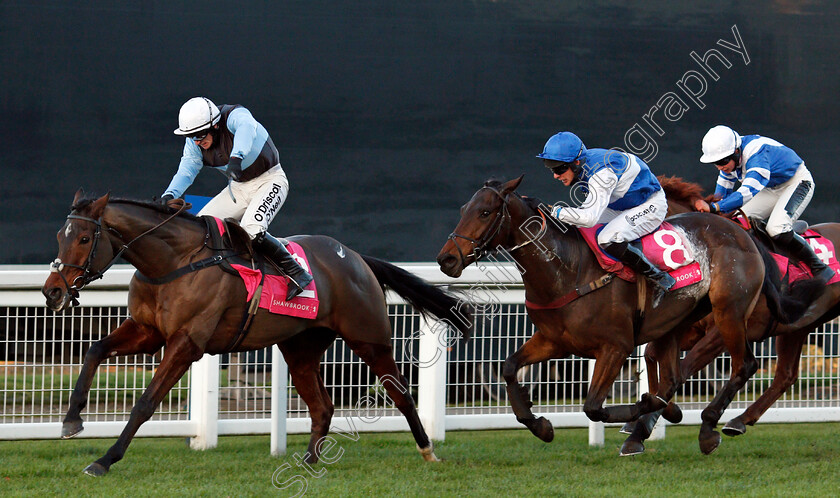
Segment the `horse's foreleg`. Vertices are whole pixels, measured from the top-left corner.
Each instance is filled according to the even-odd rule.
[[[133,408],[129,420],[116,442],[102,457],[91,464],[84,471],[87,475],[100,476],[106,474],[112,464],[122,459],[132,439],[141,425],[152,416],[158,405],[189,368],[191,364],[201,358],[203,351],[185,334],[180,334],[167,341],[165,354],[149,385]]]
[[[528,427],[534,435],[546,442],[553,441],[554,431],[550,422],[544,417],[536,418],[530,408],[534,405],[529,398],[527,392],[519,385],[516,374],[522,367],[550,359],[559,358],[566,356],[565,351],[554,342],[547,338],[541,331],[537,331],[530,339],[505,361],[502,373],[506,383],[506,388],[512,409],[518,421]]]
[[[334,411],[334,406],[325,387],[320,372],[320,359],[327,347],[334,342],[336,335],[334,331],[327,329],[316,329],[306,331],[290,338],[278,345],[287,363],[289,372],[298,394],[308,407],[311,421],[311,436],[307,451],[303,458],[306,463],[317,463],[322,439],[327,436]]]
[[[129,318],[103,339],[93,343],[85,355],[83,365],[69,401],[69,407],[63,422],[61,435],[62,439],[70,438],[80,433],[83,429],[83,423],[80,412],[86,407],[89,391],[96,371],[101,362],[110,357],[141,353],[152,354],[159,350],[164,343],[163,339],[157,331],[144,327],[139,326],[135,321]]]
[[[777,361],[775,375],[771,385],[759,398],[748,407],[746,411],[726,424],[721,431],[730,436],[745,434],[747,425],[753,426],[763,414],[798,378],[798,373],[802,346],[811,330],[809,329],[788,335],[778,336],[776,341]]]
[[[716,315],[716,320],[719,325],[724,343],[732,358],[730,378],[720,390],[712,401],[701,413],[701,429],[698,437],[701,451],[705,454],[709,454],[719,446],[721,438],[719,433],[714,430],[722,414],[740,389],[742,389],[751,376],[757,371],[758,365],[754,356],[746,341],[744,332],[746,328],[743,323],[734,323],[727,317],[720,317]]]
[[[644,394],[641,400],[633,405],[625,405],[606,407],[602,406],[630,351],[622,350],[614,346],[602,349],[600,353],[596,354],[596,360],[586,400],[584,404],[584,411],[590,420],[608,422],[624,422],[637,419],[640,413],[654,411],[656,408],[650,396]]]

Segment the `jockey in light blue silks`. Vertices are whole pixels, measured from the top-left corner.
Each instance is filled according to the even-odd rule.
[[[269,225],[284,203],[288,193],[289,183],[279,161],[279,153],[264,127],[256,121],[247,109],[239,105],[222,105],[220,109],[207,97],[196,97],[189,100],[181,107],[179,115],[179,128],[173,132],[186,138],[183,154],[177,171],[161,198],[162,203],[181,196],[192,183],[199,172],[205,166],[220,169],[230,178],[229,188],[216,195],[199,213],[224,219],[235,218],[253,240],[255,246],[277,263],[291,281],[288,287],[287,301],[296,296],[313,280],[312,276],[300,266],[280,241],[267,232]]]
[[[716,213],[728,213],[740,208],[746,216],[759,218],[767,222],[766,229],[769,235],[795,258],[807,264],[813,275],[826,283],[834,277],[835,272],[819,258],[807,242],[792,230],[793,222],[799,218],[811,200],[814,190],[814,181],[803,161],[793,150],[772,139],[758,135],[741,136],[727,126],[720,125],[711,128],[703,138],[701,163],[714,163],[719,172],[715,194],[721,200],[709,204],[701,200],[696,202],[695,208],[700,211]],[[740,182],[740,187],[733,191],[736,182]]]
[[[655,231],[662,224],[667,212],[667,203],[665,195],[658,181],[644,162],[636,156],[616,150],[598,149],[587,149],[579,138],[571,132],[561,132],[551,137],[547,142],[542,153],[536,156],[554,173],[554,177],[568,187],[577,182],[583,182],[587,197],[580,207],[571,207],[554,204],[551,215],[562,222],[576,226],[591,227],[600,223],[606,224],[598,235],[597,242],[603,250],[652,282],[655,290],[652,306],[657,306],[665,292],[673,287],[676,282],[674,278],[651,263],[643,253],[638,239]]]

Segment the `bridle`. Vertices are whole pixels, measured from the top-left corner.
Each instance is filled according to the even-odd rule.
[[[72,306],[78,305],[78,299],[79,291],[92,282],[103,277],[105,272],[110,268],[133,243],[172,220],[187,208],[187,203],[182,203],[177,211],[160,223],[142,233],[123,245],[108,263],[102,269],[97,271],[92,269],[92,265],[95,258],[102,232],[102,217],[95,219],[78,215],[72,213],[67,216],[67,220],[79,220],[93,223],[95,227],[91,249],[83,265],[78,265],[62,262],[59,257],[50,263],[50,272],[58,273],[72,298]],[[72,285],[68,282],[62,271],[65,268],[77,268],[83,272],[74,279]],[[111,227],[106,228],[117,235],[118,239],[123,240],[122,235],[115,229]]]
[[[500,232],[506,221],[510,221],[511,218],[508,206],[508,197],[510,193],[504,195],[495,188],[490,186],[484,186],[478,191],[486,189],[494,193],[502,202],[502,207],[498,210],[490,228],[484,234],[480,239],[475,239],[453,232],[448,236],[448,240],[452,241],[458,251],[463,266],[467,266],[467,258],[472,257],[477,261],[487,254],[497,251],[499,249],[488,249],[487,247],[490,243]],[[544,215],[541,210],[537,210],[542,218],[542,225],[537,237],[530,238],[525,242],[508,249],[501,247],[509,253],[510,253],[530,244],[542,236],[546,229],[546,220]],[[472,245],[472,251],[465,256],[457,243],[458,237],[467,241]]]

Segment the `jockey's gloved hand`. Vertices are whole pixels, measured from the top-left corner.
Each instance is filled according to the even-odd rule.
[[[157,198],[157,202],[161,204],[166,205],[168,201],[173,200],[174,196],[170,194],[165,194],[158,199]]]
[[[550,213],[553,218],[557,218],[559,215],[562,209],[562,204],[561,206],[559,203],[554,205],[551,209],[551,213]]]
[[[227,168],[227,172],[231,179],[235,181],[239,181],[242,176],[242,166],[241,168],[242,158],[231,156]]]

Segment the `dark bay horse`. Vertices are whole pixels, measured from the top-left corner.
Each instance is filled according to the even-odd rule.
[[[214,266],[180,276],[169,283],[154,285],[146,280],[164,277],[177,269],[217,254],[205,244],[206,227],[203,220],[154,203],[126,200],[110,200],[109,194],[96,199],[83,199],[81,191],[76,194],[70,216],[57,234],[59,251],[53,270],[43,287],[48,307],[57,312],[68,308],[82,286],[101,276],[120,253],[145,279],[134,276],[130,282],[128,304],[130,317],[103,339],[93,344],[87,353],[63,423],[62,438],[72,437],[83,429],[81,416],[95,372],[101,361],[117,355],[153,354],[165,346],[165,353],[152,380],[132,410],[129,421],[113,447],[84,470],[95,477],[107,473],[112,464],[120,460],[140,425],[150,418],[162,399],[201,355],[228,352],[239,331],[246,308],[246,290],[240,279]],[[253,318],[248,334],[233,351],[255,350],[277,344],[284,355],[297,391],[308,407],[313,425],[306,460],[313,463],[318,460],[319,440],[327,434],[334,409],[320,374],[320,358],[337,337],[341,337],[379,378],[391,399],[407,420],[419,451],[428,462],[437,460],[431,443],[421,424],[405,379],[399,371],[392,356],[391,329],[382,286],[388,285],[421,312],[445,319],[466,334],[472,318],[457,299],[394,265],[359,254],[331,238],[323,236],[300,236],[291,238],[305,249],[317,285],[320,308],[314,320],[271,314],[261,308]],[[247,235],[242,231],[237,238],[247,244]]]
[[[539,207],[539,201],[519,196],[515,191],[523,178],[506,182],[488,181],[461,209],[461,219],[436,259],[445,274],[457,278],[465,267],[492,251],[505,249],[523,270],[528,314],[538,331],[505,362],[503,373],[512,407],[517,419],[543,441],[553,440],[553,428],[545,417],[536,418],[530,409],[532,405],[516,379],[516,372],[523,366],[572,354],[596,360],[583,410],[591,420],[608,422],[631,421],[640,415],[664,408],[676,390],[680,378],[678,341],[693,323],[709,313],[713,313],[723,341],[732,358],[732,377],[702,414],[707,427],[701,430],[700,448],[708,453],[719,444],[720,436],[713,429],[731,399],[757,369],[757,362],[747,344],[746,323],[763,291],[773,312],[791,322],[806,306],[780,294],[780,281],[772,281],[765,271],[765,258],[748,233],[722,217],[699,213],[688,213],[670,218],[669,222],[687,237],[704,274],[703,282],[667,293],[657,310],[651,310],[650,289],[646,289],[645,307],[639,311],[640,296],[636,284],[617,279],[609,279],[576,229],[555,225]],[[650,342],[658,348],[659,380],[656,395],[646,394],[634,405],[602,407],[609,390],[625,360],[637,345]]]
[[[749,320],[747,327],[747,339],[751,342],[760,342],[772,336],[776,337],[777,361],[773,380],[769,388],[741,414],[727,423],[722,429],[725,434],[732,436],[744,434],[747,426],[754,425],[772,404],[797,380],[802,347],[809,334],[815,329],[840,315],[840,285],[830,284],[825,291],[811,303],[801,318],[789,324],[779,323],[768,308],[766,300],[762,295]],[[692,326],[689,332],[682,337],[680,349],[688,352],[681,362],[681,384],[711,363],[725,348],[713,316],[709,315]],[[674,178],[659,178],[669,200],[669,211],[682,212],[693,210],[694,200],[705,198],[699,185]],[[620,455],[632,455],[644,452],[643,441],[648,438],[659,416],[659,411],[641,416],[638,421],[626,425],[621,431],[631,433],[620,450]],[[836,249],[840,243],[840,223],[825,223],[810,227],[815,231],[832,242]],[[656,351],[652,348],[644,353],[650,378],[654,383],[656,379]],[[672,403],[666,408],[665,415],[668,420],[676,422],[681,418],[678,407]]]

